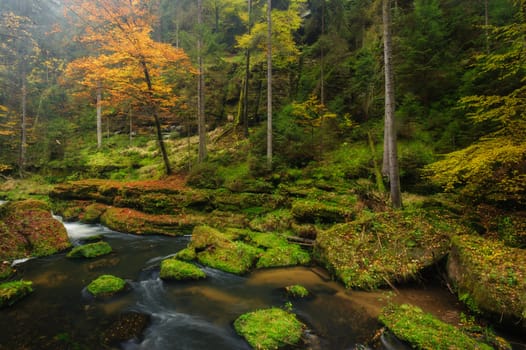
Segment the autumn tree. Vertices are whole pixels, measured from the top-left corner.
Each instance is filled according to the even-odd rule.
[[[66,6],[70,14],[81,20],[83,31],[78,37],[82,43],[96,49],[97,55],[72,62],[72,72],[79,63],[86,71],[83,83],[97,90],[102,85],[103,89],[117,101],[132,98],[153,118],[156,134],[166,173],[171,174],[171,168],[162,134],[160,115],[174,107],[178,102],[177,96],[172,86],[166,82],[175,75],[193,70],[184,51],[167,44],[154,41],[152,37],[152,25],[158,23],[154,15],[158,12],[151,10],[152,5],[148,1],[104,0],[87,1],[81,0],[67,0]]]

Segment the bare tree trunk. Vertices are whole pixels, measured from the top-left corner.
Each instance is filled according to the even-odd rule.
[[[382,12],[383,24],[384,52],[385,93],[385,118],[384,147],[387,146],[387,155],[384,148],[384,165],[386,154],[388,159],[388,169],[391,199],[393,207],[400,208],[402,204],[400,186],[399,171],[397,155],[397,150],[396,131],[394,114],[395,110],[394,80],[392,68],[391,24],[390,11],[390,0],[383,0]]]
[[[245,54],[246,58],[245,65],[245,75],[243,95],[243,133],[246,138],[249,136],[248,129],[248,98],[249,88],[250,66],[250,50],[251,49],[247,48]],[[251,34],[252,0],[248,0],[248,29],[247,31],[249,36]]]
[[[206,139],[205,109],[204,92],[204,73],[202,51],[203,42],[202,33],[202,0],[197,0],[198,12],[197,17],[199,35],[198,36],[197,46],[198,62],[198,98],[197,105],[198,115],[198,131],[199,139],[198,162],[201,163],[207,158]]]
[[[151,111],[153,115],[156,129],[156,133],[159,146],[163,160],[164,165],[165,169],[166,175],[171,175],[172,171],[162,135],[162,130],[157,108],[154,101],[150,101]],[[147,64],[143,59],[141,65],[143,69],[144,77],[151,97],[153,97],[153,88],[151,79]]]
[[[267,3],[267,165],[270,170],[272,166],[272,152],[273,154],[272,145],[272,19],[271,14],[272,8],[272,4],[271,0],[268,0]]]
[[[97,134],[97,148],[101,150],[102,144],[102,86],[100,80],[97,84],[96,101],[96,112]]]
[[[325,61],[325,54],[324,50],[325,40],[325,0],[323,0],[322,3],[322,8],[321,27],[322,41],[320,51],[320,101],[322,105],[325,105],[325,86],[324,82],[325,76],[324,78],[325,72],[324,73]]]
[[[21,96],[22,94],[21,103],[21,139],[19,159],[19,171],[20,177],[22,177],[25,169],[26,161],[27,139],[27,93],[26,72],[25,61],[22,66],[21,83]]]

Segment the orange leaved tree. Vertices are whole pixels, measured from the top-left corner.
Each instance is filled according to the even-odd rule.
[[[81,30],[78,39],[96,54],[89,57],[80,58],[70,63],[68,70],[69,76],[81,75],[80,82],[93,91],[104,90],[106,95],[111,98],[112,104],[133,99],[153,117],[158,141],[164,164],[166,173],[170,175],[171,169],[161,132],[160,114],[176,107],[178,100],[173,86],[167,79],[173,80],[174,75],[193,72],[189,59],[183,50],[164,43],[154,41],[152,37],[152,27],[156,22],[154,6],[158,2],[151,0],[64,0],[65,7],[70,16],[74,17]]]

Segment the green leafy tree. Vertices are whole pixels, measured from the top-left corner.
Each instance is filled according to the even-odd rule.
[[[508,25],[493,28],[490,32],[490,42],[494,43],[489,52],[478,55],[475,69],[474,80],[496,79],[492,88],[477,95],[463,97],[460,101],[460,106],[475,125],[483,125],[486,132],[478,141],[465,148],[448,154],[443,159],[427,167],[429,177],[447,190],[458,189],[463,194],[476,199],[484,199],[502,203],[506,202],[526,204],[526,69],[524,37],[526,30],[526,23],[525,19],[526,3],[522,0],[515,2],[517,9],[516,21]]]

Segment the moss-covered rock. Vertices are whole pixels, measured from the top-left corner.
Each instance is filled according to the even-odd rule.
[[[206,274],[198,267],[190,263],[182,261],[172,258],[161,261],[160,278],[166,280],[193,280],[202,279],[206,278]]]
[[[81,245],[74,248],[66,255],[69,258],[93,258],[111,253],[112,249],[108,243],[103,241],[98,242],[85,244],[86,245]]]
[[[81,214],[79,216],[80,221],[84,223],[98,223],[100,220],[101,215],[105,212],[108,207],[106,205],[97,203],[93,203],[84,208],[84,212]]]
[[[253,267],[255,262],[262,250],[242,242],[234,241],[215,246],[210,246],[206,249],[204,251],[198,252],[197,257],[199,262],[210,267],[237,274],[243,274],[248,272]]]
[[[401,212],[393,211],[375,213],[363,212],[361,218],[349,223],[335,225],[329,229],[318,233],[315,248],[315,256],[320,262],[349,288],[372,289],[397,281],[402,281],[414,278],[420,270],[437,262],[446,256],[449,248],[449,234],[464,229],[453,224],[446,218],[421,210],[413,210]]]
[[[458,288],[459,297],[473,310],[483,312],[494,317],[494,319],[512,327],[518,326],[526,331],[526,253],[524,249],[507,247],[503,243],[478,236],[470,235],[462,235],[452,238],[452,247],[448,262],[448,274]]]
[[[450,350],[452,349],[465,350],[475,349],[480,350],[491,350],[493,348],[470,337],[455,327],[441,321],[430,314],[423,312],[420,308],[410,305],[405,304],[401,305],[390,305],[383,309],[378,319],[384,324],[399,338],[410,343],[412,347],[416,349],[435,350]]]
[[[0,308],[12,305],[19,300],[27,295],[33,291],[32,286],[32,282],[28,281],[13,281],[0,284]]]
[[[36,200],[26,200],[20,201],[8,202],[0,208],[0,260],[20,258],[28,256],[47,256],[70,247],[69,239],[64,225],[53,217],[49,207],[45,202]]]
[[[290,286],[285,286],[285,290],[288,296],[294,298],[304,298],[308,296],[309,296],[309,291],[304,286],[300,285],[288,285]]]
[[[316,200],[302,200],[295,200],[292,205],[292,215],[298,222],[305,223],[332,223],[343,222],[351,220],[354,215],[354,211],[349,207],[327,202]]]
[[[300,322],[294,314],[285,311],[279,308],[269,308],[255,311],[241,315],[234,322],[234,327],[237,333],[246,339],[247,342],[255,349],[267,350],[284,348],[296,345],[300,343],[305,325]]]
[[[178,217],[170,215],[157,215],[147,214],[133,209],[125,208],[109,207],[104,213],[100,219],[103,224],[112,229],[121,232],[146,235],[151,234],[160,234],[172,236],[181,235],[185,233],[186,223],[178,219]]]
[[[267,250],[262,253],[256,265],[257,268],[261,268],[278,267],[286,266],[305,265],[310,263],[311,259],[310,254],[304,250],[298,245],[293,244],[287,244],[267,249]]]
[[[87,286],[87,290],[96,297],[107,297],[112,296],[116,294],[125,290],[127,285],[126,281],[118,277],[111,275],[102,275],[95,279]]]
[[[181,250],[175,254],[174,258],[184,261],[191,261],[196,259],[197,257],[197,255],[194,247],[188,247]]]

